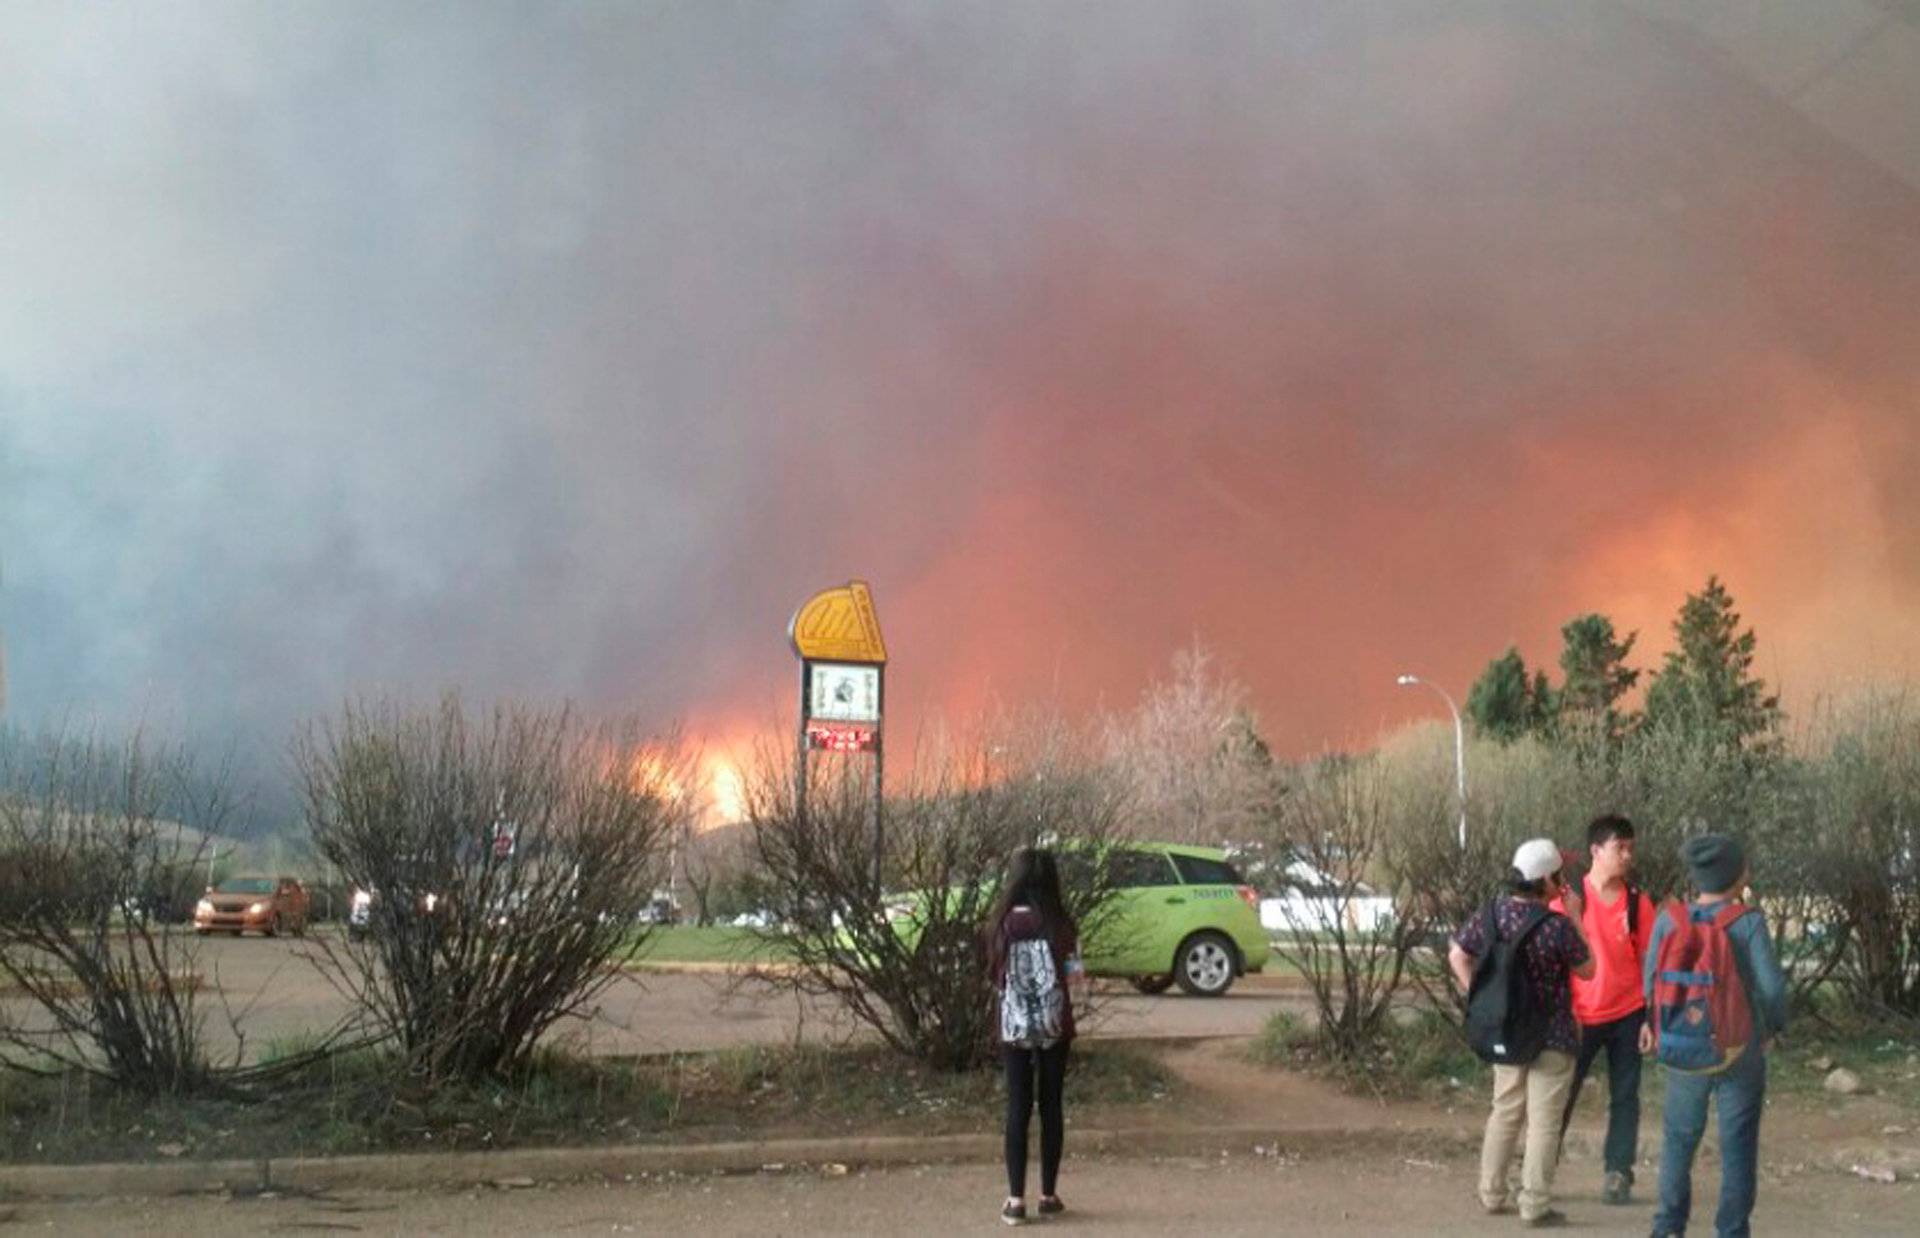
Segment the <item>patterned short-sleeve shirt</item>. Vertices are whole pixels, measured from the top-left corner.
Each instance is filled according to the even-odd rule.
[[[1537,998],[1551,1013],[1546,1048],[1577,1053],[1581,1037],[1572,1010],[1571,971],[1589,960],[1590,951],[1566,916],[1551,911],[1528,938],[1521,951],[1521,964]],[[1517,931],[1536,902],[1506,896],[1498,900],[1495,912],[1499,936],[1507,938]],[[1488,947],[1486,918],[1483,907],[1452,938],[1468,954],[1478,958]]]

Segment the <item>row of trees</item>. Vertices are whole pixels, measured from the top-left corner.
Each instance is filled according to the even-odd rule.
[[[1613,743],[1642,730],[1663,731],[1736,748],[1762,748],[1784,722],[1778,700],[1752,672],[1757,639],[1751,627],[1743,631],[1731,594],[1717,577],[1710,576],[1702,591],[1687,595],[1672,626],[1674,641],[1661,667],[1650,675],[1643,710],[1626,709],[1627,698],[1639,684],[1644,672],[1628,664],[1638,633],[1619,637],[1609,617],[1594,612],[1576,617],[1561,627],[1560,684],[1554,687],[1544,670],[1530,670],[1516,647],[1491,662],[1468,693],[1466,712],[1477,735],[1508,744],[1528,735],[1543,738],[1596,736]]]

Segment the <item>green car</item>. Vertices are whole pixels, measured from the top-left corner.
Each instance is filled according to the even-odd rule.
[[[1263,970],[1271,949],[1259,918],[1259,892],[1246,884],[1219,849],[1163,843],[1126,843],[1105,853],[1113,895],[1100,923],[1082,944],[1083,963],[1090,975],[1129,979],[1142,992],[1158,994],[1176,982],[1189,995],[1214,997],[1225,994],[1239,975]]]

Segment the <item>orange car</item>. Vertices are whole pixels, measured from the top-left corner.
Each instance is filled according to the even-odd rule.
[[[194,931],[202,936],[215,931],[229,932],[237,936],[250,929],[272,937],[282,932],[303,935],[309,919],[310,895],[300,880],[289,877],[238,876],[229,878],[209,888],[195,908]]]

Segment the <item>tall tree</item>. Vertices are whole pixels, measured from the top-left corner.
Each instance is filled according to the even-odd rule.
[[[1563,643],[1560,664],[1564,679],[1558,695],[1557,710],[1560,720],[1573,726],[1594,729],[1609,739],[1618,738],[1631,722],[1615,706],[1638,683],[1641,672],[1625,665],[1638,633],[1618,639],[1611,621],[1605,614],[1589,613],[1570,620],[1561,629]]]
[[[1527,734],[1541,732],[1550,717],[1552,693],[1543,672],[1530,677],[1524,659],[1515,647],[1510,647],[1502,656],[1491,661],[1470,689],[1465,710],[1476,734],[1507,744]]]
[[[1223,673],[1209,650],[1197,642],[1174,655],[1170,676],[1149,686],[1135,710],[1104,721],[1103,742],[1110,765],[1130,789],[1136,827],[1155,837],[1214,845],[1257,838],[1277,814],[1285,772],[1275,763],[1245,685]]]
[[[1767,694],[1765,682],[1750,673],[1757,641],[1751,627],[1742,632],[1732,597],[1716,576],[1710,576],[1703,591],[1687,596],[1673,625],[1675,644],[1651,682],[1646,701],[1646,724],[1652,728],[1676,730],[1729,746],[1747,748],[1763,745],[1773,738],[1782,718],[1777,696]]]

